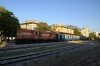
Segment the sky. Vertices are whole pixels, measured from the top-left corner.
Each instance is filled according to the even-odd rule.
[[[90,31],[94,31],[92,30],[99,32],[100,32],[100,0],[0,0],[0,6],[3,6],[10,11],[14,13],[15,16],[19,19],[20,23],[21,23],[27,19],[27,20],[34,19],[32,20],[42,21],[48,23],[48,25],[57,24],[55,23],[60,23],[66,25],[71,25],[78,26],[80,28],[86,27],[89,28]]]

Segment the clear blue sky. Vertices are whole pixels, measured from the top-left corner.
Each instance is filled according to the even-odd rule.
[[[91,30],[100,31],[100,0],[0,0],[0,6],[4,6],[7,9],[13,12],[16,17],[18,17],[19,21],[22,22],[26,20],[27,19],[31,19],[41,21],[47,22],[50,25],[58,23],[61,23],[65,25],[72,25],[77,26],[81,28],[86,27],[90,29]]]

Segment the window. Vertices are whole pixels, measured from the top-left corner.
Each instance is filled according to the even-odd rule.
[[[38,35],[38,32],[33,32],[34,35]]]
[[[69,39],[69,36],[68,37]]]
[[[72,37],[73,39],[73,36]]]
[[[33,35],[35,35],[35,32],[33,32]]]
[[[37,32],[35,32],[35,35],[37,35]]]
[[[42,36],[40,32],[39,35],[40,36]]]
[[[62,25],[61,28],[62,30]]]
[[[67,38],[66,34],[65,37]]]
[[[50,36],[52,36],[52,33],[50,33]]]

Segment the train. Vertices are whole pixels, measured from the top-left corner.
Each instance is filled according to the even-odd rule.
[[[21,28],[17,30],[17,35],[15,39],[15,44],[24,44],[35,43],[48,42],[62,42],[67,41],[78,40],[82,40],[87,38],[80,36],[79,36],[72,34],[58,32],[48,31],[43,31],[35,30],[31,30],[23,28]]]

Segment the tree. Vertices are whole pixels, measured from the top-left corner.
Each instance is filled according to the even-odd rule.
[[[96,34],[92,33],[89,34],[89,39],[96,39]]]
[[[11,12],[5,8],[1,6],[0,7],[0,30],[5,37],[8,37],[9,40],[9,37],[15,37],[16,36],[16,32],[19,27],[20,29],[20,24],[18,19],[14,16],[13,12]]]
[[[98,35],[100,36],[100,32]]]
[[[100,33],[97,35],[99,35],[98,38],[100,41]]]
[[[39,26],[35,29],[39,30],[50,31],[51,30],[51,26],[48,26],[48,24],[43,22],[41,22],[37,24]]]
[[[74,34],[80,36],[81,35],[81,31],[80,33],[78,29],[74,29]]]

